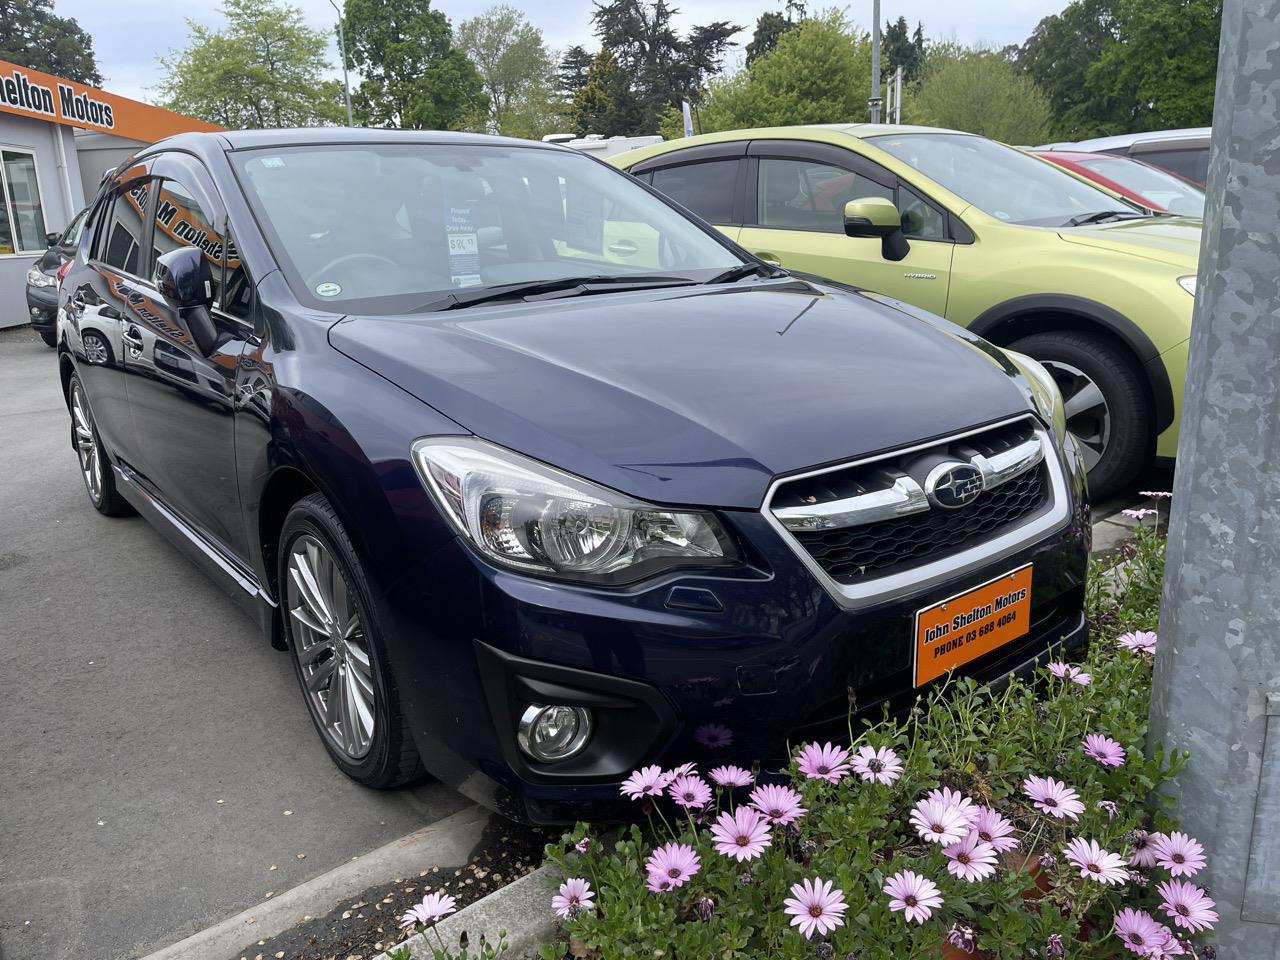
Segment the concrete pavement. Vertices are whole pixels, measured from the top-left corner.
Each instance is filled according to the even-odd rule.
[[[354,785],[333,767],[313,730],[286,655],[272,649],[233,603],[143,520],[101,518],[87,501],[68,439],[69,419],[60,394],[54,353],[26,330],[0,333],[0,734],[0,955],[8,960],[111,960],[147,954],[467,806],[463,798],[433,782],[385,794]]]

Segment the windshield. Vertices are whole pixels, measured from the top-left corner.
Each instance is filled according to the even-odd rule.
[[[989,215],[1011,223],[1065,227],[1074,217],[1111,210],[1132,211],[1123,202],[1068,174],[1056,166],[989,139],[967,134],[933,133],[890,135],[867,138],[873,145],[903,161]]]
[[[1140,195],[1150,202],[1172,213],[1197,217],[1203,217],[1205,194],[1193,185],[1170,173],[1126,157],[1108,156],[1094,157],[1075,161],[1082,167],[1098,174]]]
[[[405,143],[282,147],[239,152],[232,157],[249,199],[292,288],[303,302],[326,309],[369,314],[402,313],[449,292],[577,277],[673,276],[705,281],[744,262],[733,250],[625,175],[573,151],[499,145]]]

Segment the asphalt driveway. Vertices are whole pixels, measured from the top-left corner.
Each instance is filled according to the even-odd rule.
[[[60,394],[54,352],[25,330],[0,333],[0,802],[0,955],[8,960],[100,960],[141,956],[464,807],[466,800],[434,783],[381,794],[353,785],[332,766],[312,728],[286,655],[272,649],[233,603],[143,520],[102,518],[88,504],[68,439],[69,419]]]

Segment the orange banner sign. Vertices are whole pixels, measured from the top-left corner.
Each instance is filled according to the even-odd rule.
[[[0,60],[0,112],[29,117],[148,142],[152,142],[181,132],[221,130],[217,125]]]
[[[950,669],[969,662],[1027,633],[1030,625],[1032,566],[1029,564],[962,594],[918,611],[916,618],[914,683],[919,686],[946,673]]]

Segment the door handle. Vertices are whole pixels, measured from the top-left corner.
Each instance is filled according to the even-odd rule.
[[[132,351],[139,355],[143,353],[143,340],[140,333],[136,327],[131,325],[124,330],[122,338]]]
[[[780,267],[781,265],[781,260],[776,254],[765,251],[754,251],[755,255],[761,260],[770,265]]]
[[[607,249],[612,253],[619,256],[628,257],[635,255],[638,251],[638,247],[634,242],[627,240],[620,240],[609,244]]]
[[[70,304],[77,316],[83,313],[87,305],[83,292],[78,290],[71,298]]]

